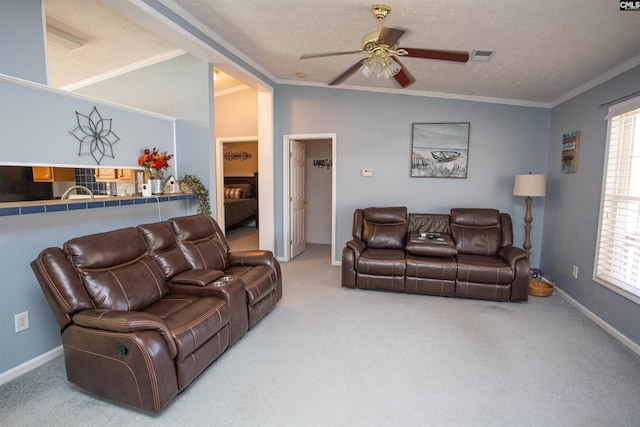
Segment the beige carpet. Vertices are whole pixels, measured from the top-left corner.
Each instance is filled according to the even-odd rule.
[[[330,265],[330,246],[309,245],[307,250],[292,262],[283,263],[284,295],[277,308],[217,360],[209,369],[159,415],[151,415],[100,400],[67,383],[61,358],[0,387],[0,426],[419,426],[637,426],[640,415],[640,358],[556,295],[546,298],[533,298],[525,305],[344,289],[340,287],[340,268]]]

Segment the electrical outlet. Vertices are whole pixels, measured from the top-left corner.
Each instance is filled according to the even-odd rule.
[[[15,332],[17,333],[21,331],[25,330],[29,328],[29,315],[28,311],[25,312],[17,314],[14,316],[15,324]]]
[[[573,278],[577,279],[578,277],[578,266],[574,265],[573,264],[572,270],[572,274]]]

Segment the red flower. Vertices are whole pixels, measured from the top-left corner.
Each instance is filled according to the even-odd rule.
[[[156,148],[153,148],[153,151],[146,149],[143,150],[143,154],[138,159],[138,164],[147,168],[159,170],[163,169],[167,169],[169,166],[169,160],[174,157],[165,151],[161,152]]]

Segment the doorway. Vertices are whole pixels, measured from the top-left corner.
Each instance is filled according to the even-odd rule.
[[[259,249],[259,227],[258,202],[259,198],[258,173],[258,143],[257,138],[251,138],[247,140],[222,141],[223,203],[222,214],[218,213],[219,223],[224,230],[231,249],[237,251]]]
[[[331,264],[337,265],[335,248],[336,210],[336,134],[303,134],[299,135],[284,135],[283,140],[283,224],[284,259],[289,262],[304,245],[300,240],[310,239],[310,243],[331,243]],[[300,154],[305,159],[299,159]],[[298,191],[305,191],[302,195]]]
[[[224,231],[230,243],[234,250],[259,249],[259,198],[261,194],[258,183],[258,137],[244,137],[222,138],[216,139],[217,203],[217,222]]]

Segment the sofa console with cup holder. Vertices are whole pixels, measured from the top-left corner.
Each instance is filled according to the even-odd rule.
[[[43,250],[31,264],[33,270],[60,327],[68,380],[101,397],[157,413],[197,377],[217,358],[275,307],[282,294],[282,278],[279,264],[270,251],[256,250],[232,252],[219,225],[210,216],[193,215],[71,239],[60,248],[54,247]]]
[[[342,286],[350,288],[372,289],[430,295],[505,301],[527,301],[530,265],[526,251],[513,245],[512,223],[509,215],[494,209],[451,209],[450,214],[434,214],[408,213],[406,207],[373,207],[354,211],[353,239],[347,242],[342,254]]]

